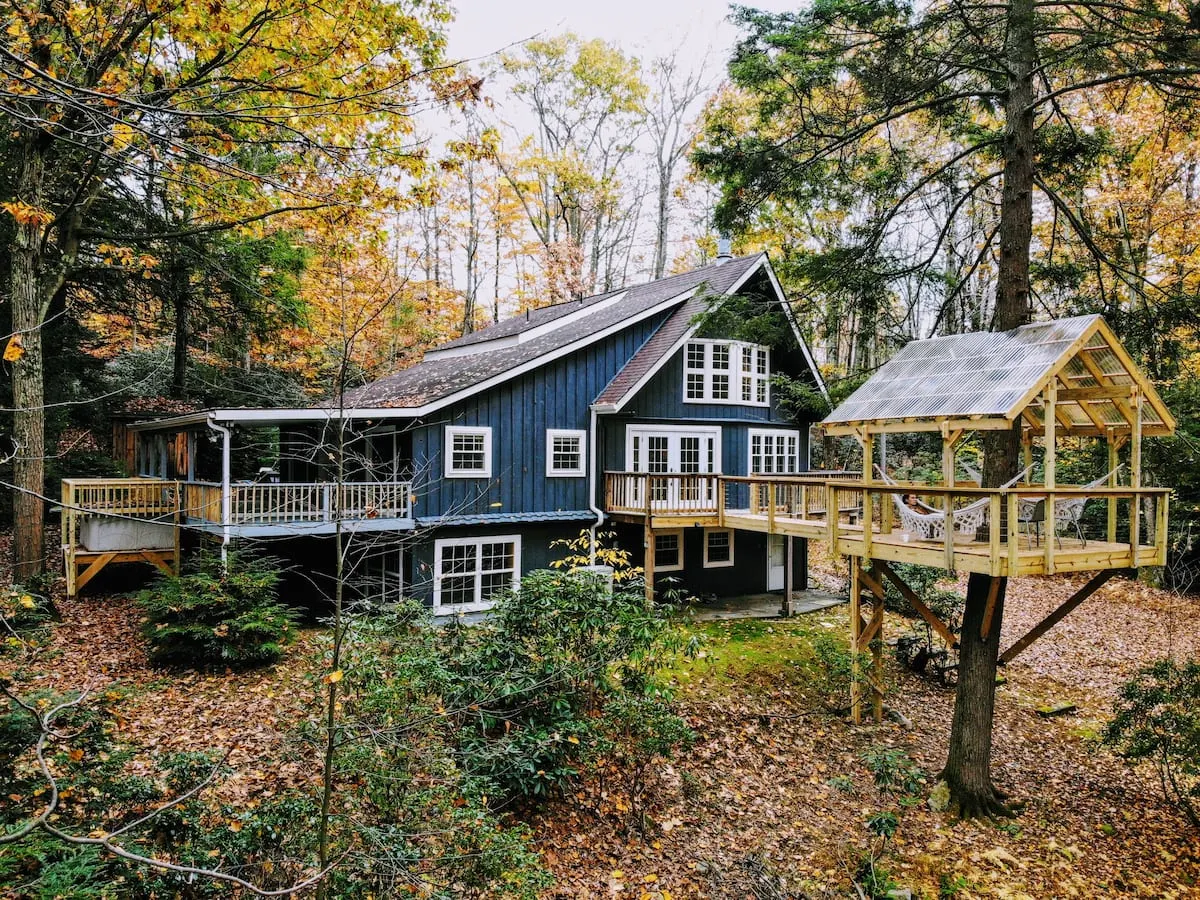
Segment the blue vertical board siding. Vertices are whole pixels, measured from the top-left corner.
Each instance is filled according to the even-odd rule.
[[[552,546],[555,541],[576,539],[588,523],[575,522],[543,523],[440,528],[422,535],[419,541],[409,549],[411,564],[405,592],[410,598],[419,600],[428,605],[433,604],[433,568],[435,560],[435,541],[444,539],[509,535],[520,534],[521,576],[536,570],[550,568],[550,564],[567,556],[569,551],[560,546]]]
[[[513,512],[547,512],[588,509],[589,502],[588,477],[546,477],[546,429],[586,430],[590,423],[590,404],[661,323],[662,315],[632,325],[619,333],[463,401],[418,424],[413,431],[413,459],[418,473],[416,516]],[[444,429],[447,425],[492,427],[492,469],[490,478],[445,478]]]
[[[714,425],[722,427],[722,473],[732,475],[747,475],[749,464],[749,429],[754,428],[784,428],[800,431],[800,467],[807,468],[809,438],[807,425],[796,425],[778,407],[773,386],[770,393],[771,405],[767,407],[737,404],[686,403],[683,399],[683,371],[684,351],[680,349],[627,404],[621,414],[601,417],[602,471],[623,471],[626,467],[625,428],[631,424],[645,425],[649,423]],[[801,376],[805,373],[787,371],[788,375]]]

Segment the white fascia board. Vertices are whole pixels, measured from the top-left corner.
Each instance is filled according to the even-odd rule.
[[[617,403],[593,404],[592,408],[599,413],[609,414],[618,413],[666,364],[694,335],[701,323],[692,323],[672,346],[668,352],[662,355],[622,397]],[[749,267],[737,281],[720,296],[724,298],[736,293],[746,282],[767,260],[764,252],[754,264]],[[694,289],[688,296],[694,293]]]
[[[227,424],[337,421],[341,419],[386,419],[422,417],[552,362],[657,314],[690,298],[696,292],[694,287],[664,300],[636,315],[619,321],[600,331],[579,339],[447,396],[418,407],[325,408],[233,409],[216,409],[170,420],[150,421],[129,426],[141,430],[173,427],[189,424],[203,424],[209,420]],[[741,286],[749,272],[736,285]]]
[[[422,416],[431,413],[531,371],[608,337],[630,326],[660,313],[688,299],[697,289],[691,288],[665,300],[641,313],[622,320],[600,331],[546,353],[521,365],[426,405],[405,410],[407,415]]]
[[[353,419],[376,419],[407,418],[413,416],[413,410],[405,408],[348,408],[342,411],[335,408],[258,408],[254,409],[214,409],[188,415],[156,420],[149,420],[131,424],[128,428],[137,431],[175,430],[197,425],[204,425],[211,421],[222,424],[235,424],[256,423],[269,424],[335,421],[340,418]]]
[[[482,352],[489,352],[494,350],[510,348],[519,345],[519,335],[506,335],[506,336],[443,349],[435,348],[426,351],[421,361],[431,361],[437,359],[445,359],[469,356]]]
[[[627,291],[622,291],[609,298],[585,306],[547,322],[514,334],[489,340],[483,340],[465,345],[442,349],[436,348],[426,352],[423,359],[429,360],[454,358],[473,355],[478,353],[513,347],[542,336],[566,325],[575,323],[585,316],[599,312],[610,307],[625,298]]]
[[[816,380],[819,389],[828,402],[832,405],[831,399],[821,374],[813,356],[798,326],[794,313],[768,258],[765,267],[766,271],[794,334]]]

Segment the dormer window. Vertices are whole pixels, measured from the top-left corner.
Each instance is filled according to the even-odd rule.
[[[769,349],[764,346],[733,341],[692,340],[686,344],[684,366],[684,401],[692,403],[733,403],[762,406],[769,405]]]

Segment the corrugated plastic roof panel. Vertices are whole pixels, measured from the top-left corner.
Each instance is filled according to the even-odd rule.
[[[1040,384],[1076,340],[1100,317],[1093,315],[1033,324],[1006,332],[977,332],[910,342],[824,420],[824,425],[886,420],[1009,415],[1029,390]]]

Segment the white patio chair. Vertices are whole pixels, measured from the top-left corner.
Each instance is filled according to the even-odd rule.
[[[1054,506],[1054,526],[1055,538],[1061,547],[1060,532],[1074,529],[1083,546],[1086,547],[1086,539],[1082,531],[1081,522],[1087,503],[1094,498],[1093,497],[1069,497],[1056,500]],[[1028,525],[1039,523],[1044,520],[1044,499],[1020,498],[1018,502],[1018,518],[1020,523]],[[1084,490],[1092,489],[1106,485],[1111,477],[1115,475],[1123,468],[1123,464],[1085,485]]]

